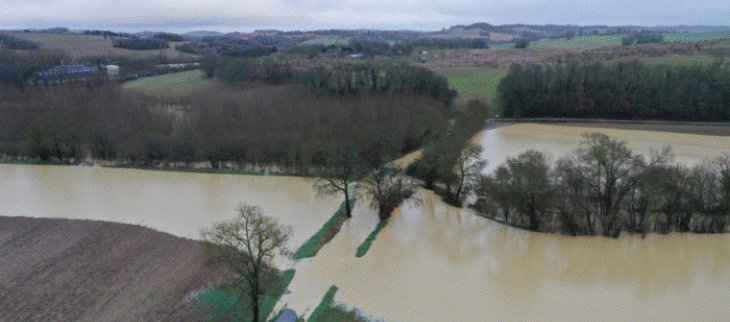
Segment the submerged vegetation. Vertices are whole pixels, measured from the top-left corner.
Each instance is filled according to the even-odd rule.
[[[356,253],[356,257],[361,257],[365,255],[381,230],[388,224],[388,220],[381,220],[376,227],[360,246],[358,246]]]
[[[307,240],[294,254],[293,259],[300,259],[314,257],[322,246],[331,240],[339,232],[340,228],[346,219],[346,204],[344,201],[338,210],[333,215],[323,226],[320,230]]]

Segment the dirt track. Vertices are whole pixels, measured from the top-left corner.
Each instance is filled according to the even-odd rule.
[[[198,242],[177,237],[139,226],[95,221],[14,217],[0,217],[0,321],[193,321],[206,319],[203,310],[195,304],[190,302],[191,294],[208,286],[222,276],[223,271],[205,268],[202,247]]]

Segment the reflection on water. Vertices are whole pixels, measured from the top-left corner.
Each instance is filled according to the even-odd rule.
[[[572,152],[579,147],[582,140],[581,134],[589,132],[601,132],[614,139],[628,140],[628,146],[636,152],[648,156],[651,150],[659,150],[666,145],[671,146],[677,161],[690,166],[700,163],[705,157],[716,157],[730,150],[730,137],[709,136],[688,134],[641,131],[631,130],[591,128],[533,124],[518,124],[481,132],[479,141],[484,148],[483,157],[489,161],[488,167],[484,170],[489,173],[505,162],[508,157],[514,157],[530,148],[548,154],[555,160]]]
[[[277,217],[283,223],[294,227],[294,235],[288,244],[292,247],[299,246],[318,230],[339,206],[340,200],[328,198],[321,200],[316,199],[309,183],[301,178],[285,177],[199,174],[188,173],[72,166],[48,166],[0,165],[0,195],[3,201],[0,207],[0,215],[75,218],[115,221],[143,225],[180,236],[196,238],[200,227],[210,226],[213,222],[233,218],[236,206],[243,202],[262,206],[265,214]]]
[[[375,316],[397,321],[610,320],[633,320],[660,319],[681,320],[703,316],[713,320],[729,318],[730,284],[730,238],[726,235],[699,235],[679,234],[642,238],[628,237],[617,239],[582,237],[574,238],[548,234],[537,234],[511,228],[477,216],[471,212],[447,206],[430,192],[423,191],[419,194],[424,201],[421,206],[405,205],[394,214],[390,224],[383,229],[367,255],[359,259],[354,256],[355,249],[377,222],[375,214],[359,208],[350,226],[346,226],[315,258],[300,262],[288,296],[289,306],[300,312],[312,307],[331,284],[340,287],[336,299]]]

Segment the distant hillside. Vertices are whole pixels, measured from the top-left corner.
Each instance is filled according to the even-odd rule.
[[[216,31],[192,31],[194,32],[189,32],[181,34],[183,36],[191,38],[214,37],[222,36],[224,34]]]

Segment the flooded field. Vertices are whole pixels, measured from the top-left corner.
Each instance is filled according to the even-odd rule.
[[[378,224],[376,212],[359,205],[337,236],[314,257],[287,264],[296,268],[295,278],[281,302],[308,316],[331,284],[340,287],[334,300],[361,310],[363,314],[392,321],[483,321],[572,320],[610,321],[617,320],[729,320],[730,312],[730,235],[673,234],[661,236],[631,236],[614,239],[599,237],[572,237],[528,232],[508,227],[478,216],[469,210],[453,208],[428,191],[420,191],[421,204],[405,204],[398,208],[364,257],[355,257],[356,248]],[[265,212],[294,227],[294,236],[289,245],[297,247],[318,230],[339,206],[340,198],[316,200],[309,182],[301,178],[204,174],[65,166],[0,165],[0,215],[78,218],[137,223],[177,235],[195,238],[200,227],[234,216],[234,207],[241,202],[260,204]],[[585,128],[525,124],[500,128],[484,132],[479,139],[492,168],[529,148],[546,151],[556,158],[577,148]],[[620,130],[599,130],[615,138],[630,138],[629,145],[637,152],[647,153],[652,146],[672,145],[678,160],[690,165],[729,150],[730,138]]]
[[[337,198],[316,199],[310,183],[304,179],[295,177],[200,174],[165,171],[154,171],[75,166],[0,165],[0,194],[3,202],[0,208],[0,216],[13,216],[56,217],[101,220],[138,224],[183,237],[197,238],[200,227],[209,226],[214,222],[234,218],[238,203],[247,203],[261,206],[265,214],[279,218],[281,223],[293,226],[294,233],[289,243],[290,247],[298,247],[320,228],[339,207],[341,200]]]
[[[663,146],[670,145],[676,157],[676,161],[691,166],[702,162],[705,157],[715,157],[730,151],[730,136],[712,136],[676,133],[597,128],[574,127],[554,125],[532,124],[518,124],[482,132],[474,141],[484,146],[483,158],[487,159],[489,163],[485,171],[490,172],[506,161],[508,157],[514,157],[530,148],[548,154],[555,160],[572,152],[579,147],[582,140],[581,134],[591,132],[601,132],[614,139],[628,141],[628,146],[636,153],[640,153],[648,157],[652,149],[661,150]]]
[[[511,228],[477,216],[470,211],[449,207],[427,190],[420,193],[422,206],[405,205],[395,212],[389,225],[384,228],[368,253],[362,258],[355,258],[355,250],[377,223],[376,215],[369,210],[357,209],[352,220],[315,258],[296,264],[297,272],[290,288],[293,292],[282,299],[299,313],[312,309],[331,284],[340,287],[335,300],[362,310],[364,314],[392,321],[542,321],[682,320],[696,319],[725,320],[730,317],[730,236],[678,234],[663,236],[610,239],[599,237],[570,237],[548,234],[537,234]]]

